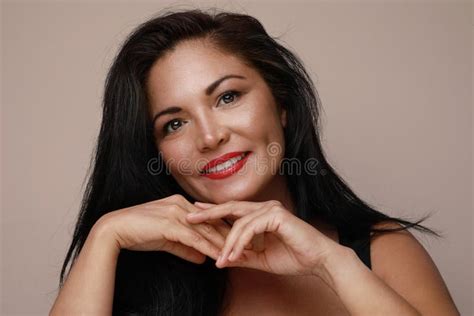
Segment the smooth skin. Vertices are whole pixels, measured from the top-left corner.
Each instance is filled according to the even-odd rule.
[[[151,69],[148,81],[151,117],[170,107],[180,107],[180,112],[160,116],[154,123],[156,144],[171,173],[181,187],[197,200],[206,202],[219,203],[235,200],[267,201],[278,198],[291,209],[293,208],[286,184],[286,178],[276,173],[276,169],[284,155],[285,142],[283,129],[286,125],[286,111],[276,103],[269,87],[256,70],[247,66],[236,56],[219,51],[210,44],[202,41],[191,41],[181,43],[172,51],[156,61]],[[200,175],[199,170],[209,161],[226,153],[236,151],[252,151],[240,174],[218,180],[213,180]],[[209,96],[204,92],[213,82],[230,75],[235,75],[243,78],[230,77],[221,82]]]
[[[238,314],[281,315],[313,315],[332,303],[322,298],[329,292],[335,293],[342,307],[337,311],[321,310],[322,315],[460,315],[433,261],[419,242],[408,232],[384,234],[373,239],[371,246],[372,271],[363,264],[352,249],[340,245],[334,235],[319,222],[309,224],[297,217],[284,177],[271,172],[271,166],[278,165],[284,154],[282,150],[270,151],[269,148],[285,148],[283,131],[287,126],[285,109],[275,103],[270,90],[260,74],[233,55],[215,48],[211,43],[200,39],[181,43],[154,63],[147,82],[151,117],[170,107],[180,108],[179,112],[165,114],[155,121],[156,144],[174,177],[183,189],[201,203],[193,204],[178,195],[105,214],[94,226],[51,310],[50,315],[111,315],[116,264],[121,249],[148,251],[166,251],[197,264],[204,262],[206,256],[215,260],[218,268],[229,267],[236,290],[230,298],[231,308],[226,315]],[[209,160],[231,151],[251,151],[245,171],[217,181],[200,176],[199,171]],[[295,302],[297,297],[318,295],[304,311]],[[274,291],[277,283],[284,289],[292,288],[289,301]],[[228,75],[239,76],[226,79],[206,93],[212,83]],[[263,243],[263,250],[253,245],[259,236]],[[322,282],[327,287],[319,292],[314,291]],[[253,298],[244,296],[247,292],[255,294]],[[269,167],[262,172],[257,166]],[[233,251],[235,258],[228,258]]]
[[[93,227],[58,296],[51,310],[49,315],[111,315],[112,309],[116,264],[121,249],[140,251],[165,251],[197,264],[203,264],[207,256],[216,260],[230,229],[229,225],[221,220],[212,221],[208,223],[190,224],[186,221],[186,215],[199,209],[179,195],[174,195],[169,197],[131,207],[110,212],[100,218]]]
[[[371,245],[373,272],[362,263],[351,249],[341,246],[287,210],[277,200],[260,203],[241,201],[231,201],[220,205],[207,203],[195,202],[203,211],[187,214],[187,220],[191,223],[200,223],[221,218],[233,219],[234,223],[216,264],[217,267],[240,267],[254,269],[280,275],[297,275],[316,276],[325,282],[340,298],[350,315],[460,315],[439,272],[429,255],[412,234],[406,231],[387,234],[374,238]],[[256,234],[265,234],[264,250],[260,252],[244,249]],[[401,227],[397,224],[384,223],[376,227]]]

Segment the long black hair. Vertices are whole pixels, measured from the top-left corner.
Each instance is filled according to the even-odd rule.
[[[150,69],[155,61],[182,41],[196,39],[208,40],[220,49],[233,54],[258,71],[270,88],[277,103],[287,110],[287,124],[285,130],[285,158],[302,162],[312,160],[317,163],[317,172],[296,174],[287,172],[286,176],[298,217],[307,221],[318,216],[347,234],[355,236],[360,232],[369,230],[376,233],[413,228],[440,237],[438,233],[418,224],[428,217],[415,222],[383,214],[359,198],[329,164],[325,157],[320,141],[320,102],[317,92],[300,59],[267,33],[260,22],[249,15],[226,12],[207,12],[196,9],[162,13],[138,26],[123,43],[107,75],[104,94],[102,123],[90,169],[89,176],[72,241],[63,264],[60,276],[60,287],[64,281],[67,267],[74,263],[92,227],[100,217],[111,211],[163,198],[176,193],[185,196],[189,201],[195,202],[166,172],[150,172],[151,160],[162,170],[166,169],[156,146],[150,117],[146,83]],[[224,295],[227,285],[227,269],[217,269],[209,258],[201,265],[192,263],[165,252],[139,252],[122,250],[118,258],[114,299],[114,314],[131,315],[217,315],[224,307]],[[390,221],[401,224],[398,228],[374,229],[373,224]]]

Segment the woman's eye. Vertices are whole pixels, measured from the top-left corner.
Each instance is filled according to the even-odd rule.
[[[163,130],[163,131],[165,135],[175,132],[181,125],[182,121],[178,119],[173,119],[164,125]]]
[[[178,119],[173,119],[165,124],[162,129],[165,136],[169,134],[171,134],[177,131],[181,126],[183,122],[182,120]],[[236,98],[240,96],[241,93],[236,91],[228,91],[223,94],[219,100],[219,101],[223,101],[225,104],[229,104],[235,101]]]
[[[232,103],[236,97],[237,98],[240,94],[240,93],[236,91],[227,91],[229,92],[225,92],[220,99],[221,100],[226,104]]]

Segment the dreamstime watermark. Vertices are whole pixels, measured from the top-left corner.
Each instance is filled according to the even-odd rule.
[[[283,149],[279,143],[273,142],[268,145],[264,154],[253,153],[247,158],[247,162],[236,173],[240,175],[244,175],[251,171],[259,175],[263,175],[269,173],[273,175],[279,174],[294,175],[301,175],[305,174],[314,176],[319,174],[323,176],[327,174],[326,170],[320,166],[319,160],[315,158],[310,158],[303,161],[297,158],[291,158],[283,157],[284,153]],[[147,171],[152,175],[157,175],[162,174],[171,175],[172,171],[184,176],[190,176],[200,171],[209,161],[203,158],[193,161],[188,158],[177,159],[172,158],[168,159],[165,164],[161,157],[154,157],[149,160],[147,164]]]

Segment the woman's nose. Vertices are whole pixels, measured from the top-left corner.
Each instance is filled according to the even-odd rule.
[[[230,132],[226,125],[222,122],[212,116],[214,114],[207,114],[198,120],[197,124],[196,144],[199,150],[203,152],[215,149],[221,145],[226,143],[230,136]]]

